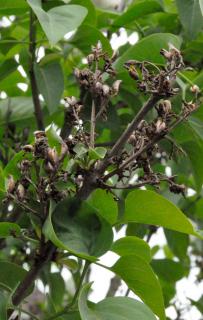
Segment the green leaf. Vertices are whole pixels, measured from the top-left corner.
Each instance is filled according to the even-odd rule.
[[[149,14],[161,11],[163,11],[163,10],[160,4],[157,3],[157,1],[151,1],[153,0],[145,1],[145,0],[134,4],[126,11],[116,19],[115,19],[113,23],[113,27],[125,27],[123,26],[128,25],[132,22],[137,21],[135,20]]]
[[[73,150],[77,155],[79,158],[88,152],[88,150],[83,143],[78,143],[74,146]]]
[[[203,0],[199,0],[199,3],[202,15],[203,17]]]
[[[40,92],[44,98],[46,104],[48,108],[50,114],[54,113],[57,109],[64,90],[64,81],[63,72],[61,66],[58,62],[52,62],[52,63],[41,66],[36,64],[35,67],[35,73],[37,81],[37,85],[39,89]]]
[[[6,60],[2,63],[0,65],[0,81],[1,81],[17,69],[18,64],[17,63],[14,59],[10,59]]]
[[[23,152],[25,151],[21,151],[17,153],[14,156],[8,163],[5,167],[3,173],[5,178],[6,178],[10,175],[12,175],[14,179],[15,180],[16,180],[21,176],[20,169],[18,165],[23,159],[26,159],[31,160],[33,156],[29,153],[30,154]]]
[[[169,43],[173,44],[176,48],[180,48],[181,42],[180,38],[172,34],[168,33],[160,33],[156,34],[153,34],[146,37],[142,39],[133,46],[132,46],[116,61],[115,66],[118,71],[122,71],[123,69],[123,65],[126,61],[130,59],[134,59],[140,61],[144,61],[146,60],[156,64],[161,64],[162,66],[165,62],[165,60],[160,54],[160,50],[163,48],[168,49],[168,47]]]
[[[165,281],[171,282],[175,282],[179,280],[184,277],[185,273],[185,269],[184,268],[180,262],[176,262],[172,260],[168,259],[154,259],[153,261],[152,259],[151,265],[154,271],[159,277]]]
[[[189,245],[189,236],[186,234],[181,233],[174,231],[165,229],[164,231],[167,241],[168,245],[174,254],[175,255],[180,259],[182,260],[186,258],[187,254],[187,249]]]
[[[28,7],[25,1],[19,0],[11,1],[5,0],[1,0],[0,3],[0,15],[12,15],[15,11],[15,14],[21,14],[28,9]]]
[[[48,274],[49,286],[50,292],[49,292],[52,302],[53,300],[54,305],[56,308],[62,306],[63,304],[63,299],[65,292],[65,285],[64,280],[60,273],[58,272],[54,272],[56,273],[52,273]]]
[[[0,286],[4,287],[5,289],[7,288],[11,291],[12,291],[16,288],[19,283],[19,282],[23,280],[27,273],[27,271],[19,266],[19,265],[5,261],[0,261]],[[33,285],[30,285],[26,292],[26,295],[28,295],[32,292],[33,288]]]
[[[96,12],[95,7],[91,0],[73,0],[68,4],[72,4],[79,5],[85,7],[88,11],[88,13],[83,23],[86,24],[92,25],[96,25]]]
[[[180,0],[176,0],[177,5],[181,22],[183,26],[184,27],[188,37],[192,39],[200,32],[203,26],[203,19],[202,14],[200,8],[200,2],[197,0],[183,0],[185,1]]]
[[[146,261],[141,258],[137,256],[129,255],[131,256],[127,256],[121,257],[111,269],[114,272],[122,278],[126,283],[131,290],[143,300],[143,302],[147,304],[155,314],[159,316],[160,320],[166,319],[165,318],[164,305],[162,292],[161,287],[150,265]]]
[[[1,320],[7,320],[7,298],[6,298],[4,293],[0,291],[0,312]]]
[[[18,224],[14,223],[6,222],[0,222],[0,238],[7,238],[8,236],[15,235],[19,235],[21,230]]]
[[[98,211],[100,216],[104,218],[106,220],[111,224],[113,224],[117,221],[118,211],[118,207],[116,202],[112,195],[113,194],[108,193],[104,190],[100,189],[98,189],[93,192],[88,200],[88,203]]]
[[[102,147],[95,147],[97,148],[92,149],[94,148],[90,148],[89,151],[89,155],[90,159],[96,160],[103,159],[105,157],[107,150],[106,148]]]
[[[92,44],[94,46],[100,41],[102,45],[104,51],[108,52],[110,54],[112,53],[112,49],[110,44],[108,40],[99,30],[92,26],[88,25],[82,25],[77,31],[76,33],[70,41],[72,44],[82,51],[82,53],[86,55],[90,53],[91,48]]]
[[[196,126],[194,131],[194,125],[193,123],[193,127],[188,123],[182,123],[173,131],[173,135],[178,143],[179,143],[184,150],[187,154],[190,161],[191,166],[194,176],[198,192],[199,190],[200,192],[203,181],[203,168],[201,158],[202,160],[203,154],[203,140],[198,136],[201,136],[199,130],[197,135],[197,128]],[[192,143],[193,147],[191,149],[191,145]]]
[[[8,98],[0,101],[0,124],[4,124],[6,122],[6,118],[9,111],[9,121],[12,122],[18,121],[34,117],[34,109],[32,99],[31,97],[11,97],[13,98]]]
[[[90,207],[87,203],[81,203],[75,199],[67,199],[57,204],[54,209],[53,204],[50,208],[49,216],[46,221],[43,230],[46,237],[50,240],[58,247],[67,250],[80,257],[92,260],[104,254],[111,246],[113,238],[113,234],[111,226],[102,218],[97,216],[94,209]]]
[[[50,43],[53,45],[63,38],[64,35],[69,32],[76,29],[82,22],[87,14],[87,9],[81,6],[75,5],[65,5],[56,7],[51,9],[47,12],[44,11],[41,6],[41,1],[37,0],[26,0],[32,9],[35,13]]]
[[[126,237],[118,239],[116,242],[114,242],[111,248],[111,250],[121,256],[131,255],[135,255],[141,258],[147,262],[150,262],[151,260],[151,254],[149,245],[143,240],[134,236],[126,236]]]
[[[63,141],[59,134],[57,132],[54,126],[55,125],[50,125],[46,130],[46,136],[48,140],[48,143],[51,148],[54,148],[55,147],[57,152],[58,152],[59,155],[61,151],[61,147],[63,143]]]
[[[197,233],[190,222],[182,212],[179,208],[169,201],[162,196],[152,191],[144,190],[135,190],[137,191],[130,192],[127,197],[126,200],[125,214],[121,222],[122,223],[134,222],[146,224],[157,225],[170,229],[184,233],[189,234],[197,235]]]
[[[86,284],[81,291],[78,302],[80,315],[82,320],[125,320],[133,320],[137,319],[142,320],[155,320],[156,318],[148,307],[142,303],[131,298],[125,297],[114,297],[105,299],[94,305],[89,307],[87,303],[87,297],[91,284]]]

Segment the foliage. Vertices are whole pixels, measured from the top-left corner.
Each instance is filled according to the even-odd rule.
[[[0,319],[37,319],[105,320],[114,319],[143,320],[166,319],[165,312],[169,306],[174,307],[178,318],[184,317],[185,311],[194,306],[201,311],[203,307],[203,300],[188,299],[188,305],[182,305],[177,296],[176,283],[190,274],[192,268],[198,268],[197,283],[203,281],[202,231],[203,227],[203,166],[203,124],[202,105],[203,75],[202,67],[203,33],[203,4],[201,0],[137,0],[126,1],[122,9],[122,1],[118,1],[118,7],[106,10],[104,2],[85,0],[23,0],[7,1],[1,0],[0,5],[0,120],[0,199]],[[97,304],[89,300],[92,285],[89,279],[96,276],[91,267],[95,264],[114,274],[107,296]],[[151,247],[150,240],[163,228],[166,243]],[[117,261],[111,266],[102,264],[102,255],[108,252],[117,254]],[[113,39],[126,32],[127,42],[119,48],[119,52],[113,50]],[[128,285],[126,296],[114,297],[122,280]],[[47,293],[40,293],[37,279],[40,279]],[[126,234],[115,241],[114,235],[121,230]],[[65,268],[69,270],[70,280],[63,276]],[[134,298],[127,297],[130,292],[136,294]],[[131,44],[132,37],[137,37],[135,44]],[[158,258],[161,252],[163,259]]]

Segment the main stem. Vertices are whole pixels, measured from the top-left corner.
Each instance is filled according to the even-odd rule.
[[[35,28],[36,18],[31,8],[30,11],[30,23],[29,40],[30,40],[29,47],[29,53],[30,57],[29,70],[30,80],[32,95],[33,102],[34,106],[36,122],[37,122],[37,126],[39,130],[44,130],[44,128],[43,115],[39,98],[39,94],[35,75],[34,70],[35,57],[36,41],[36,26]]]

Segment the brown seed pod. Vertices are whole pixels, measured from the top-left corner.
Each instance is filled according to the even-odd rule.
[[[62,143],[61,148],[61,153],[59,159],[59,161],[62,161],[69,152],[68,151],[68,147],[66,143],[64,143],[66,142]]]
[[[122,82],[122,80],[117,80],[113,83],[112,87],[112,91],[113,95],[117,95],[119,91],[120,86]]]
[[[15,185],[16,185],[15,181],[12,175],[9,175],[7,185],[7,189],[8,193],[13,193],[14,189],[15,189]]]
[[[46,162],[44,168],[47,173],[53,173],[55,171],[54,166],[50,163],[52,162],[47,161],[49,162]]]
[[[102,87],[103,94],[104,96],[108,96],[110,92],[110,87],[107,85],[105,83]]]
[[[166,59],[170,61],[172,58],[173,54],[171,52],[164,49],[161,49],[160,52],[160,54],[166,58]]]
[[[26,152],[34,152],[34,148],[33,145],[26,145],[22,147],[22,150]]]
[[[57,165],[58,163],[58,159],[59,161],[58,157],[57,152],[55,148],[51,148],[49,147],[47,151],[47,157],[49,161],[50,161],[53,166]]]
[[[190,91],[193,93],[198,94],[200,92],[200,88],[196,85],[194,85],[190,87]]]
[[[160,133],[166,129],[166,124],[162,119],[158,119],[155,125],[156,129],[155,132],[159,134]]]
[[[46,137],[46,135],[45,131],[36,131],[34,132],[35,138],[36,140],[41,138]]]
[[[18,198],[19,201],[23,201],[25,197],[25,188],[24,187],[20,182],[17,188],[16,193],[16,194]]]
[[[89,54],[87,57],[88,64],[90,65],[94,62],[95,58],[94,54]]]
[[[128,140],[128,143],[132,145],[135,145],[136,143],[136,138],[134,134],[130,135],[130,136]]]

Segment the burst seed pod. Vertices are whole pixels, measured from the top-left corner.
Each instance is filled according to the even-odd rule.
[[[162,119],[158,119],[155,126],[156,126],[156,128],[155,132],[159,134],[160,133],[166,129],[166,124]]]

